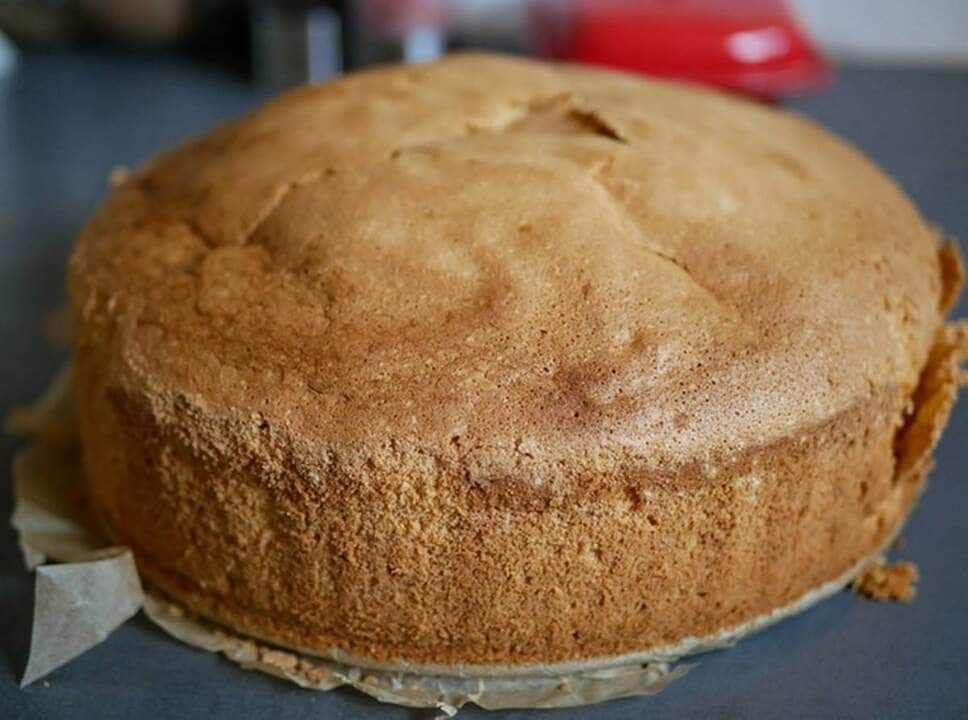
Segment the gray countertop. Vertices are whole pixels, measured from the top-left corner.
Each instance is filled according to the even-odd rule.
[[[876,604],[845,593],[730,650],[707,654],[690,674],[658,696],[616,701],[589,709],[495,713],[491,717],[705,718],[709,717],[968,718],[968,456],[968,403],[959,408],[941,445],[930,488],[903,535],[908,543],[899,556],[918,562],[923,576],[914,605]],[[27,55],[13,75],[0,83],[0,413],[35,396],[63,358],[49,346],[41,330],[46,317],[63,302],[62,279],[65,259],[77,228],[104,192],[106,175],[114,165],[134,165],[168,145],[253,106],[260,98],[240,81],[173,61],[147,57],[125,58],[76,54]],[[0,538],[0,718],[192,718],[283,717],[288,718],[431,717],[433,713],[379,705],[353,691],[309,692],[236,666],[172,640],[140,616],[116,631],[105,643],[35,685],[20,691],[16,683],[26,660],[32,605],[32,579],[22,568],[13,533],[4,527]],[[832,89],[793,105],[856,143],[898,179],[933,223],[968,241],[968,73],[871,68],[843,70]],[[10,512],[10,462],[16,442],[4,435],[0,442],[0,517]],[[463,716],[480,717],[486,713],[471,707]]]

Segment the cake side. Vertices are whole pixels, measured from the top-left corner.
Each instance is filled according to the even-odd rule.
[[[963,341],[948,338],[938,345],[921,387],[933,388],[914,411],[917,423],[898,427],[909,399],[896,392],[722,468],[719,477],[685,486],[652,478],[583,476],[594,489],[534,499],[524,508],[512,487],[482,488],[467,484],[459,467],[433,463],[401,469],[335,464],[323,475],[316,460],[286,449],[287,465],[271,468],[241,440],[225,452],[226,427],[207,439],[196,423],[167,423],[140,400],[97,390],[97,365],[78,357],[77,372],[87,472],[94,505],[118,541],[133,547],[142,575],[196,612],[263,639],[325,655],[350,656],[364,664],[423,666],[527,666],[607,658],[669,646],[754,621],[838,577],[882,546],[907,515],[924,478],[930,446],[914,442],[918,457],[895,456],[895,448],[913,434],[936,438],[950,410]],[[263,437],[262,447],[282,438]]]

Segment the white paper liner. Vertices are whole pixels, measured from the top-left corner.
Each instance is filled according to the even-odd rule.
[[[133,556],[129,550],[125,549],[106,559],[41,566],[36,569],[35,603],[30,656],[20,685],[25,686],[102,642],[118,626],[136,614],[143,604],[142,592]]]
[[[299,651],[275,647],[194,616],[153,589],[142,590],[132,554],[128,548],[107,547],[85,515],[77,441],[71,398],[69,368],[64,368],[34,407],[14,413],[7,427],[33,436],[35,442],[15,456],[15,509],[12,519],[28,569],[37,567],[36,604],[30,654],[22,685],[32,682],[104,640],[108,634],[143,607],[148,617],[172,636],[196,648],[221,653],[243,667],[268,673],[310,689],[327,690],[347,684],[381,701],[413,707],[436,707],[451,716],[468,701],[486,708],[550,708],[590,704],[620,697],[655,694],[688,672],[691,665],[672,666],[682,656],[729,646],[745,636],[801,611],[841,589],[869,563],[867,558],[842,576],[810,592],[793,603],[736,628],[643,653],[538,668],[539,676],[522,674],[521,668],[507,668],[506,676],[469,676],[459,668],[419,668],[415,671],[365,668],[354,664],[352,658],[324,659]],[[56,565],[40,565],[48,558],[62,562]]]

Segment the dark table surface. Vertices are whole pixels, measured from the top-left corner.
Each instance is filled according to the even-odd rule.
[[[899,555],[917,562],[923,575],[914,605],[877,604],[844,593],[729,650],[704,655],[694,671],[658,696],[616,701],[589,709],[493,713],[493,717],[705,718],[709,717],[968,718],[968,434],[968,403],[957,410],[939,450],[930,488],[903,534],[908,543]],[[175,61],[76,54],[27,55],[13,75],[0,82],[0,410],[34,398],[64,356],[51,348],[41,329],[47,316],[63,303],[62,281],[65,259],[78,227],[104,193],[106,176],[115,164],[135,165],[164,147],[255,105],[259,95],[239,80]],[[22,691],[16,685],[26,660],[32,609],[32,577],[23,570],[12,531],[0,530],[0,718],[196,718],[282,717],[286,718],[431,717],[434,713],[383,706],[353,691],[309,692],[260,674],[244,671],[221,658],[179,644],[138,615],[92,651]],[[929,219],[950,234],[968,239],[968,72],[865,68],[842,70],[832,89],[792,104],[856,143],[899,180]],[[10,512],[10,462],[16,441],[0,438],[0,516]],[[467,718],[486,714],[469,707]],[[968,315],[964,300],[957,314]]]

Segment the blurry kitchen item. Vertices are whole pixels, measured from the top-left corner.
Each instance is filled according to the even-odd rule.
[[[17,57],[16,52],[13,46],[0,30],[0,79],[4,78],[12,72],[16,64]]]
[[[101,30],[118,39],[133,43],[154,45],[170,43],[182,37],[188,29],[193,9],[192,0],[77,0],[77,4],[86,18]]]
[[[787,0],[803,24],[809,28],[814,39],[828,57],[850,63],[879,63],[925,65],[968,69],[968,2],[964,0],[852,0]]]
[[[345,23],[337,3],[303,2],[254,1],[250,3],[253,72],[257,82],[278,89],[308,82],[318,82],[340,73],[343,68],[343,27]]]
[[[395,62],[425,62],[438,58],[447,50],[446,28],[450,3],[446,0],[359,0],[360,16],[359,58],[360,64]]]
[[[451,0],[448,6],[447,26],[448,36],[448,49],[484,49],[515,54],[526,54],[527,48],[525,33],[527,26],[527,3],[520,0]]]
[[[343,2],[324,2],[309,0],[251,0],[250,7],[254,73],[258,81],[276,88],[322,80],[346,70],[372,64],[400,61],[421,62],[435,59],[447,50],[446,24],[449,4],[446,0],[350,0]]]
[[[167,45],[183,38],[190,30],[196,11],[219,0],[0,0],[0,30],[5,31],[15,42],[50,47],[66,44],[89,36],[108,37],[127,45]]]
[[[829,82],[830,70],[783,0],[590,0],[532,0],[529,13],[534,49],[538,55],[563,60],[609,66],[652,75],[701,83],[771,100],[819,87]]]
[[[66,42],[74,37],[80,25],[80,19],[75,7],[66,3],[55,0],[0,0],[0,30],[11,40],[18,43],[49,45]]]

